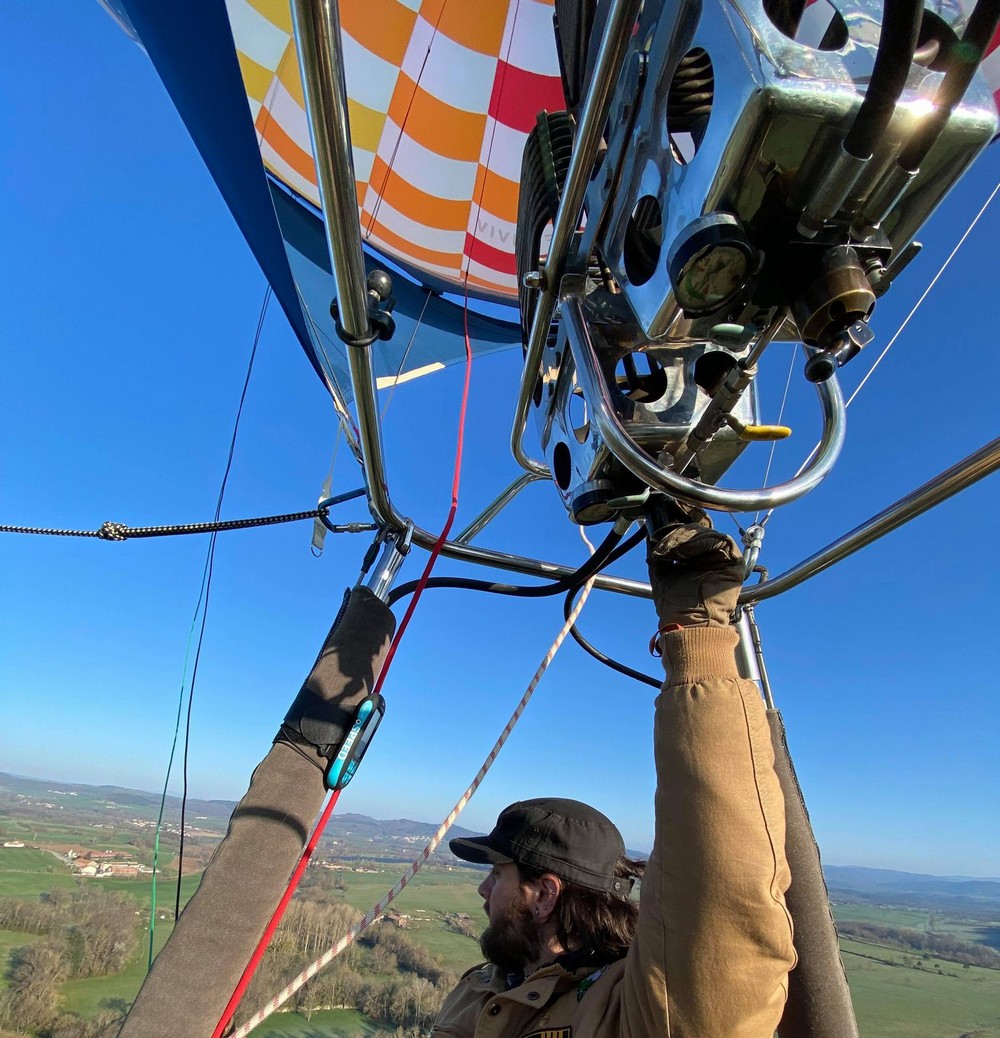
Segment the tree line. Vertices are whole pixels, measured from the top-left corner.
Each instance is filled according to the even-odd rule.
[[[962,939],[952,935],[934,933],[855,922],[838,922],[837,927],[840,936],[867,942],[938,957],[963,964],[974,965],[1000,970],[1000,953],[984,945]]]
[[[310,1019],[313,1012],[329,1009],[353,1009],[373,1019],[391,1025],[405,1035],[425,1034],[439,1011],[445,996],[457,984],[457,974],[442,967],[430,952],[391,922],[383,921],[370,926],[330,964],[295,995],[290,1006]],[[237,1023],[246,1019],[312,961],[359,923],[363,915],[340,902],[293,900],[236,1015]]]
[[[114,1038],[133,997],[110,1000],[98,1015],[85,1020],[61,1009],[61,987],[68,979],[111,975],[123,969],[136,956],[145,920],[130,897],[88,885],[73,891],[54,890],[34,900],[0,897],[0,927],[38,938],[11,951],[6,975],[7,987],[0,994],[0,1028],[44,1038]],[[402,1038],[426,1033],[458,977],[396,924],[385,921],[370,926],[335,960],[298,992],[289,1006],[309,1017],[318,1010],[349,1008],[394,1027]],[[236,1015],[236,1023],[242,1023],[307,966],[358,924],[363,915],[339,900],[328,900],[331,893],[323,882],[309,885],[290,905]]]
[[[37,936],[42,939],[11,950],[6,976],[7,986],[0,994],[0,1023],[18,1031],[61,1038],[76,1038],[56,1030],[60,1022],[60,988],[67,979],[102,976],[118,972],[130,961],[138,946],[137,914],[135,902],[123,894],[87,886],[72,891],[52,890],[33,901],[14,898],[0,898],[0,928]],[[91,1038],[81,1032],[79,1038]]]

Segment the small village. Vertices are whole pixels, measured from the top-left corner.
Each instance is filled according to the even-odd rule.
[[[47,844],[43,846],[37,844],[35,849],[48,851],[69,865],[76,876],[97,878],[108,877],[133,877],[154,872],[152,868],[136,860],[126,852],[109,850],[94,850],[75,845]],[[19,840],[5,840],[2,845],[4,849],[21,849],[30,846]]]

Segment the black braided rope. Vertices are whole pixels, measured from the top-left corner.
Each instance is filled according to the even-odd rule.
[[[328,510],[324,508],[294,513],[264,517],[168,526],[130,527],[125,524],[107,521],[97,530],[70,530],[0,525],[0,533],[11,533],[99,538],[108,541],[124,541],[128,539],[203,533],[219,532],[265,526],[310,519],[324,518]]]

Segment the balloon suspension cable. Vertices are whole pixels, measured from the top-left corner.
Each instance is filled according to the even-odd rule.
[[[927,286],[895,333],[883,349],[859,384],[845,403],[845,409],[852,403],[901,334],[936,284],[1000,190],[1000,183],[998,183],[971,222],[966,230],[933,278]]]
[[[340,426],[346,441],[359,464],[363,469],[364,463],[360,445],[360,432],[346,403],[346,396],[338,380],[324,341],[335,349],[340,347],[324,330],[313,317],[305,300],[301,299],[303,311],[315,335],[315,341],[325,363],[320,366],[322,377],[333,402]]]
[[[472,358],[471,342],[468,331],[468,309],[466,300],[465,323],[466,366],[459,417],[450,507],[446,521],[439,536],[432,549],[415,592],[389,646],[384,663],[374,683],[372,695],[381,691],[397,650],[432,570],[451,529],[457,512],[466,419],[471,378]],[[220,1038],[225,1032],[297,888],[339,799],[341,788],[332,793],[313,831],[284,892],[221,1017],[212,1034],[212,1038]]]
[[[896,331],[873,363],[871,367],[844,405],[846,410],[857,397],[872,375],[914,316],[986,211],[1000,190],[1000,182],[993,189],[958,241]],[[803,471],[819,449],[817,445],[798,469],[796,475]],[[772,506],[761,521],[762,525],[768,523],[775,510]]]
[[[199,592],[186,644],[175,726],[168,760],[155,831],[151,881],[149,937],[147,970],[153,963],[157,909],[157,885],[160,839],[168,789],[174,763],[185,699],[187,706],[182,752],[183,770],[183,791],[180,814],[180,841],[177,859],[178,875],[175,893],[175,919],[180,913],[183,871],[184,827],[188,790],[188,761],[192,708],[199,661],[206,627],[214,561],[217,532],[212,531],[204,565]],[[218,492],[214,518],[216,525],[219,520],[234,456],[241,418],[270,301],[273,293],[269,284],[265,291],[257,321],[242,389],[234,421],[226,463]],[[196,626],[198,630],[191,677],[188,683],[188,669]]]
[[[297,976],[244,1024],[233,1032],[228,1038],[243,1038],[278,1009],[320,971],[342,952],[349,947],[366,928],[378,919],[428,860],[467,805],[492,766],[532,697],[542,677],[582,611],[592,588],[595,577],[591,577],[584,586],[579,600],[540,663],[509,720],[472,781],[424,848],[400,879],[366,915],[334,945]],[[594,550],[581,527],[580,534],[590,551]]]
[[[797,353],[793,350],[789,350],[789,364],[784,388],[777,418],[776,424],[781,426],[786,406],[792,378],[795,368],[795,357]],[[778,441],[772,440],[770,446],[769,455],[762,482],[762,486],[766,487],[774,459]],[[754,515],[754,525],[760,521],[760,511]],[[741,529],[741,535],[745,532]]]
[[[403,368],[409,356],[412,346],[420,329],[428,305],[434,293],[428,288],[425,292],[424,301],[407,343],[403,350],[385,402],[380,413],[380,420],[384,423],[395,393],[396,389],[399,384]]]

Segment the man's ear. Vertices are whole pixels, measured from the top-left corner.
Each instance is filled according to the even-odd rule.
[[[534,895],[534,913],[541,923],[546,921],[553,912],[564,887],[564,883],[561,878],[551,873],[543,873],[537,880]]]

